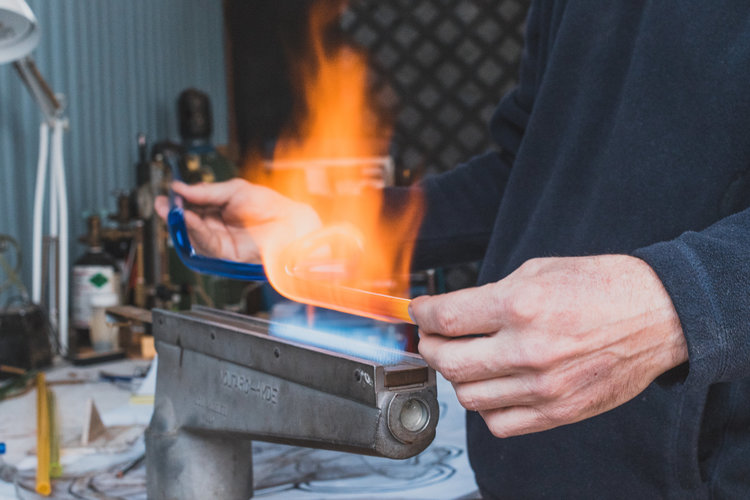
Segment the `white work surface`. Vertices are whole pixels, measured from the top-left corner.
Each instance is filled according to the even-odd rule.
[[[479,499],[473,474],[469,466],[465,446],[465,415],[447,381],[438,376],[438,388],[441,413],[435,441],[417,457],[402,461],[344,453],[255,442],[253,464],[256,499],[386,499]],[[149,420],[153,406],[129,403],[134,387],[102,381],[99,376],[100,371],[123,375],[131,375],[147,366],[148,362],[122,361],[85,368],[60,366],[48,371],[48,382],[79,380],[79,383],[51,384],[58,402],[61,427],[63,478],[53,481],[53,499],[106,498],[145,499],[145,468],[142,463],[118,479],[115,474],[144,453],[142,433]],[[21,485],[34,486],[36,431],[36,392],[32,390],[22,396],[0,402],[0,442],[6,442],[7,454],[1,457],[7,465],[18,467]],[[75,445],[80,436],[89,397],[94,400],[107,427],[120,436],[116,444],[85,448]],[[0,479],[0,500],[23,498],[43,498],[26,489]],[[0,478],[4,478],[3,471],[0,467]]]

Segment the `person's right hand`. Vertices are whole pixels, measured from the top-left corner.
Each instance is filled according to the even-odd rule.
[[[260,263],[264,251],[271,245],[284,245],[320,228],[321,222],[316,212],[309,206],[292,200],[268,188],[239,179],[233,179],[226,182],[189,185],[179,182],[172,183],[173,191],[182,196],[187,203],[184,212],[185,220],[193,246],[200,254],[242,262]],[[166,196],[158,196],[155,202],[155,210],[165,221],[170,208]]]

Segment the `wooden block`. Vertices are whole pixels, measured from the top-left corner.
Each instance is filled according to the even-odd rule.
[[[153,359],[156,354],[154,343],[154,336],[142,336],[141,339],[141,356],[145,359]]]

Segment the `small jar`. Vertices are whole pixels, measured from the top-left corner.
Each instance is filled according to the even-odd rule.
[[[106,307],[115,306],[119,304],[119,296],[115,293],[105,293],[97,295],[91,297],[90,301],[92,312],[90,322],[90,336],[93,349],[98,352],[104,352],[116,350],[119,347],[118,342],[119,326],[108,324],[106,314]]]

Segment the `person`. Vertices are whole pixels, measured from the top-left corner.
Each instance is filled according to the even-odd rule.
[[[750,498],[750,291],[750,4],[726,1],[537,0],[530,7],[518,85],[501,100],[489,127],[499,148],[420,184],[427,206],[414,253],[414,267],[430,267],[463,260],[483,259],[477,287],[437,296],[414,298],[409,312],[420,328],[419,350],[428,363],[450,380],[467,414],[467,436],[470,459],[483,497],[493,498]],[[222,221],[191,214],[188,224],[206,251],[243,260],[258,257],[246,220],[234,213],[262,202],[258,187],[235,180],[224,185],[175,187],[190,202],[221,206]],[[292,209],[276,209],[263,220],[288,223],[293,212],[314,221],[314,215],[286,201]],[[390,204],[398,207],[404,187],[385,192]]]

